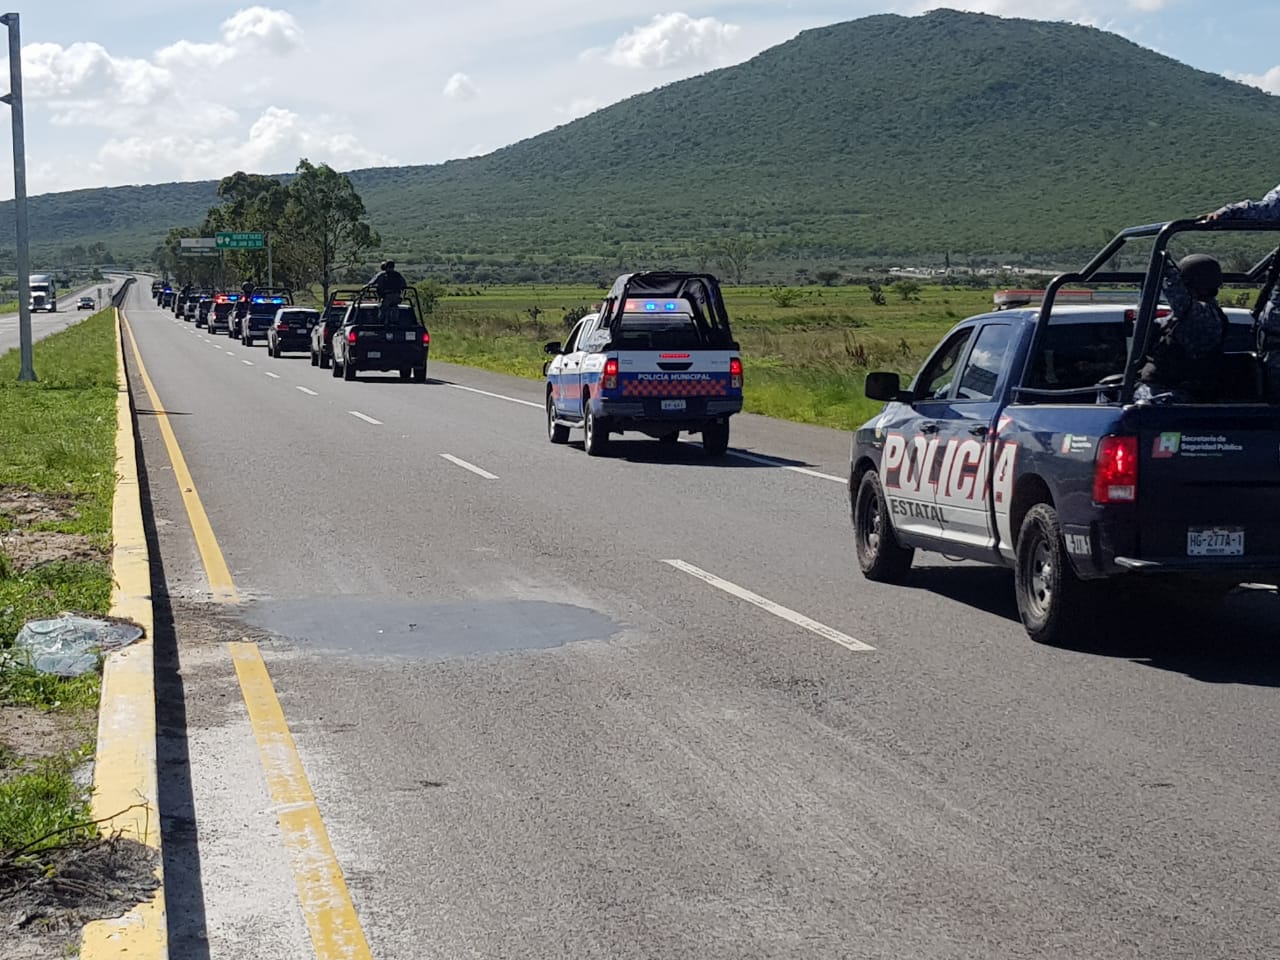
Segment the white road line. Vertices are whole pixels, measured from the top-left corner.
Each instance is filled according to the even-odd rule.
[[[514,403],[532,407],[539,409],[543,409],[543,404],[538,403],[478,389],[464,386],[457,384],[447,384],[447,386],[457,389]]]
[[[667,559],[662,562],[699,579],[731,595],[748,602],[776,616],[810,631],[852,651],[862,652],[871,651],[875,648],[788,608],[758,595],[681,560]]]
[[[242,360],[243,364],[251,366],[254,365],[254,362],[249,360]]]
[[[318,393],[307,388],[302,386],[296,386],[297,390],[307,395],[314,397],[319,395]]]
[[[279,375],[273,372],[265,371],[265,375],[271,378],[276,379],[280,379]]]
[[[842,484],[846,484],[848,479],[802,467],[791,465],[771,458],[729,450],[726,455],[732,457],[769,466],[774,466],[786,470],[809,476]]]
[[[226,355],[234,357],[235,353],[232,351],[226,351]]]
[[[485,479],[492,480],[497,480],[499,477],[470,463],[450,454],[439,454],[442,458]]]
[[[366,415],[358,411],[349,411],[349,414],[355,417],[373,425],[382,425],[382,422]]]

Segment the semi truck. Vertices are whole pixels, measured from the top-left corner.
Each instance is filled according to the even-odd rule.
[[[34,274],[29,276],[30,305],[31,312],[43,311],[57,312],[57,281],[52,275],[44,274]]]

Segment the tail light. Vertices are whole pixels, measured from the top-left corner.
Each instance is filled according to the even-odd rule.
[[[730,359],[730,385],[732,389],[741,389],[743,385],[743,366],[740,358],[735,357]]]
[[[349,344],[353,344],[357,343],[357,332],[353,329],[348,331],[347,337],[347,341]]]
[[[1133,436],[1105,436],[1099,443],[1095,462],[1093,499],[1096,504],[1131,503],[1136,501],[1138,474],[1138,438]]]
[[[617,359],[611,358],[606,361],[603,373],[603,389],[609,390],[618,388],[618,381],[619,365]]]
[[[287,322],[280,322],[276,324],[276,330],[279,332],[288,332],[290,328]]]
[[[424,346],[430,346],[430,335],[428,331],[424,330],[422,336],[422,342]]]

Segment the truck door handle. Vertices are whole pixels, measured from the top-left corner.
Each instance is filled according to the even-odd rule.
[[[939,428],[937,422],[924,422],[920,428],[920,432],[924,434],[932,434],[937,433]]]
[[[989,428],[985,425],[975,425],[970,427],[969,432],[972,435],[976,437],[984,437],[989,433]]]

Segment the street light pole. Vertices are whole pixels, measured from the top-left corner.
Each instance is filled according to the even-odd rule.
[[[28,217],[26,183],[24,130],[19,16],[16,12],[0,15],[0,23],[8,27],[11,91],[0,99],[11,107],[15,191],[14,204],[16,228],[16,262],[19,308],[20,364],[19,381],[33,381],[37,379],[33,365],[29,278],[30,274]]]

